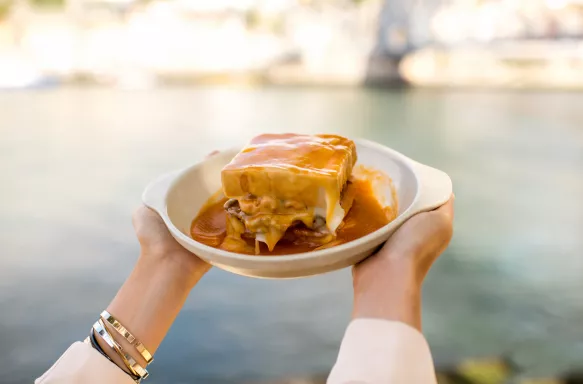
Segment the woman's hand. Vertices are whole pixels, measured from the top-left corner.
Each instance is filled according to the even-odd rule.
[[[198,279],[203,274],[208,271],[210,265],[206,263],[180,245],[176,241],[169,232],[161,217],[154,211],[143,205],[134,212],[132,219],[133,224],[141,249],[140,258],[151,263],[156,264],[161,268],[167,268],[175,273],[181,275],[176,278],[185,278],[190,277]]]
[[[454,212],[453,195],[449,202],[436,210],[419,214],[406,221],[391,237],[379,252],[355,266],[353,270],[354,300],[353,318],[379,318],[404,322],[419,329],[421,328],[421,286],[426,275],[433,263],[448,245],[453,233],[453,220]]]

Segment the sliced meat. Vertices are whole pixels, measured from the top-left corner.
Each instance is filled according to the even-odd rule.
[[[324,224],[322,230],[314,230],[309,228],[304,224],[300,222],[295,225],[287,230],[283,238],[291,242],[297,241],[306,242],[310,242],[316,244],[324,244],[329,242],[333,240],[334,236],[328,233]]]
[[[243,221],[244,214],[241,209],[239,203],[237,199],[230,199],[225,202],[224,206],[223,206],[226,212],[231,216],[232,216],[236,217]]]

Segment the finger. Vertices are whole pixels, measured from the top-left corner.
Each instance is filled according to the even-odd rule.
[[[162,220],[158,213],[153,210],[145,205],[141,205],[140,207],[135,210],[132,216],[132,223],[135,230],[141,229],[143,225],[162,222]]]
[[[144,214],[144,209],[147,209],[145,205],[142,204],[132,212],[132,224],[134,228],[134,229],[138,229],[139,225],[143,221],[142,218]]]
[[[453,219],[454,215],[454,204],[455,196],[452,194],[450,198],[447,203],[437,209],[436,211],[447,216],[448,218]]]

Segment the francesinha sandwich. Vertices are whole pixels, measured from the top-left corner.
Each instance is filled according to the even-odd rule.
[[[223,168],[221,175],[224,195],[228,198],[224,206],[227,213],[227,237],[223,244],[228,250],[241,251],[251,246],[244,239],[255,239],[255,253],[259,253],[259,243],[263,241],[271,252],[284,236],[292,241],[295,235],[322,245],[334,240],[337,230],[351,206],[354,195],[350,188],[350,177],[357,158],[355,145],[351,140],[335,135],[264,134],[256,137]]]

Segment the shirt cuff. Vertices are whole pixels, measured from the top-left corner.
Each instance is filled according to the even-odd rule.
[[[429,347],[423,335],[415,329],[403,323],[377,319],[358,319],[351,322],[346,331],[340,350],[337,361],[328,379],[328,384],[340,384],[359,383],[366,384],[389,383],[396,384],[415,383],[432,384],[436,383],[434,367]]]
[[[131,377],[89,345],[81,342],[74,342],[67,350],[48,371],[35,381],[35,384],[51,384],[55,383],[64,384],[101,384],[105,383],[118,384],[135,384]]]

